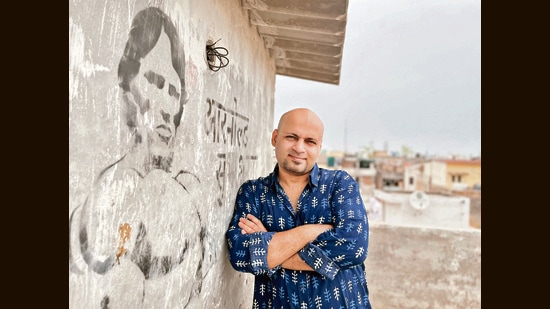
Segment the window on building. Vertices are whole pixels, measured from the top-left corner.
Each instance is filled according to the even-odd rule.
[[[452,175],[452,182],[455,183],[460,183],[461,181],[461,175]]]
[[[362,168],[370,168],[371,164],[375,162],[368,160],[360,160],[359,163],[359,167]]]
[[[384,178],[383,183],[385,189],[392,188],[399,188],[399,181],[395,179],[385,179]]]
[[[410,185],[414,184],[414,177],[409,177],[409,183]]]

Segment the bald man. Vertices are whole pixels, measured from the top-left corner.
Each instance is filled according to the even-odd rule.
[[[265,308],[371,308],[364,264],[368,250],[369,227],[366,209],[361,198],[358,184],[346,171],[319,168],[316,162],[321,151],[324,128],[322,120],[311,110],[304,108],[297,108],[282,114],[276,129],[272,132],[271,143],[275,148],[277,163],[272,173],[267,176],[249,180],[243,183],[237,193],[233,216],[226,233],[230,263],[235,270],[255,274],[254,307]]]

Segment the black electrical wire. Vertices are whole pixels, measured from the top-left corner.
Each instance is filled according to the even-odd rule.
[[[209,67],[212,71],[217,72],[222,68],[227,66],[230,60],[226,57],[228,54],[228,50],[223,47],[215,47],[215,45],[219,40],[217,41],[211,44],[206,44],[206,54],[208,62]]]

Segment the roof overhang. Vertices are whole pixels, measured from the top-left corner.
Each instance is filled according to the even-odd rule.
[[[275,59],[276,69],[276,74],[338,85],[340,81],[341,67],[347,18],[348,0],[241,0],[242,6],[248,13],[250,23],[257,28],[258,32],[270,54]]]

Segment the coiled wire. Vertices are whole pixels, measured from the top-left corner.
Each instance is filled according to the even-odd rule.
[[[220,39],[217,40],[217,41],[211,44],[206,44],[206,54],[209,68],[213,71],[216,72],[222,68],[227,66],[230,60],[227,58],[228,52],[227,48],[221,47],[215,47],[215,45]]]

